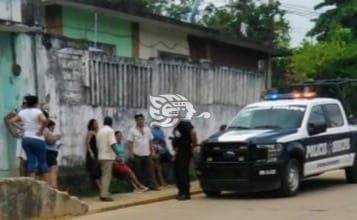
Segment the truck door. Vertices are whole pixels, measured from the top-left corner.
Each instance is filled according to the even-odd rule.
[[[323,108],[327,118],[327,132],[330,137],[330,142],[328,148],[330,158],[331,157],[339,158],[339,162],[342,167],[346,165],[352,165],[350,161],[354,161],[350,157],[355,155],[351,155],[352,151],[351,144],[352,139],[350,130],[343,118],[342,111],[338,104],[324,104]]]
[[[322,105],[313,106],[308,119],[308,123],[306,128],[310,136],[304,140],[304,146],[306,150],[304,170],[304,175],[307,176],[320,173],[324,170],[319,161],[324,161],[328,156],[328,145],[330,141],[330,136],[327,131],[323,131],[316,134],[309,133],[309,127],[313,124],[327,124],[328,123],[325,112]]]

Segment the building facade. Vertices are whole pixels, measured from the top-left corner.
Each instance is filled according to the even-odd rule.
[[[16,109],[21,105],[23,96],[27,93],[35,94],[35,77],[34,54],[32,36],[28,33],[33,30],[32,28],[22,24],[21,4],[21,0],[5,0],[0,2],[0,88],[0,116],[1,120],[0,127],[0,177],[12,174],[16,174],[17,162],[15,155],[16,144],[16,140],[7,129],[6,125],[3,121],[7,114]]]
[[[49,111],[51,119],[56,120],[58,132],[64,137],[59,159],[60,164],[64,166],[83,166],[85,155],[84,138],[86,131],[86,124],[90,118],[96,118],[100,122],[107,114],[115,119],[115,128],[123,131],[124,135],[134,123],[133,115],[138,112],[142,112],[148,116],[148,95],[171,94],[183,94],[195,105],[197,112],[212,112],[212,118],[208,120],[193,120],[201,140],[216,131],[221,124],[228,123],[241,107],[251,102],[258,100],[262,92],[269,84],[271,73],[267,65],[260,67],[259,63],[269,63],[271,57],[276,51],[270,48],[226,37],[212,30],[160,17],[153,17],[92,6],[67,0],[61,1],[52,0],[40,1],[43,5],[33,10],[33,5],[20,4],[28,1],[16,0],[3,0],[0,6],[0,91],[0,118],[4,118],[7,114],[20,106],[23,96],[28,93],[39,95],[41,107]],[[4,123],[0,123],[0,177],[17,175],[17,161],[15,156],[16,140],[9,132]]]

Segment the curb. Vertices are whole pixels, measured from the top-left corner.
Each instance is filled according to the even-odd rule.
[[[89,211],[86,215],[90,215],[99,213],[104,212],[111,211],[119,209],[125,208],[142,205],[160,202],[163,201],[165,201],[173,199],[176,197],[176,194],[172,195],[162,196],[160,197],[148,199],[144,199],[140,201],[137,201],[124,204],[116,204],[118,205],[113,204],[113,206],[97,209]],[[202,190],[200,189],[196,190],[191,191],[191,195],[196,195],[202,193]]]

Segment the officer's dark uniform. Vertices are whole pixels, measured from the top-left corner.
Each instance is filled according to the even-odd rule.
[[[175,171],[176,184],[179,192],[178,197],[184,198],[186,199],[190,198],[190,187],[189,168],[190,162],[192,155],[192,147],[191,132],[194,128],[192,124],[188,121],[180,121],[176,127],[174,128],[173,133],[174,138],[172,143],[176,151],[175,157],[175,161],[174,165]]]

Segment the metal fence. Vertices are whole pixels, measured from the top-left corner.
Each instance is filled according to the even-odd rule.
[[[88,89],[87,98],[87,104],[97,106],[139,108],[146,108],[148,104],[148,95],[171,94],[179,94],[184,96],[192,102],[196,104],[215,104],[238,105],[242,106],[258,100],[264,88],[264,78],[262,73],[258,73],[223,67],[220,67],[207,64],[197,64],[175,61],[151,60],[143,60],[110,56],[94,53],[89,53],[86,62],[87,72],[87,85]]]

